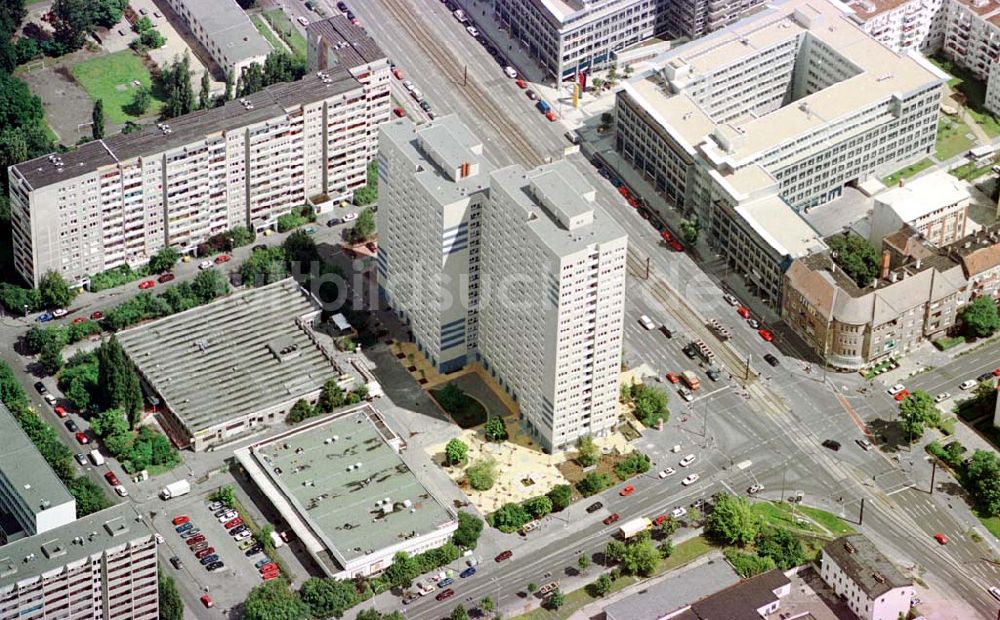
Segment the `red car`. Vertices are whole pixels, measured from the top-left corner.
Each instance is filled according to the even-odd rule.
[[[558,118],[554,111],[549,110],[551,111],[545,113],[545,117],[551,122],[555,122]]]
[[[680,252],[684,251],[684,246],[679,242],[676,239],[669,242],[671,248],[675,251]]]
[[[772,342],[774,337],[772,332],[766,329],[760,329],[758,332],[761,338],[768,342]]]
[[[667,520],[668,516],[664,514],[661,514],[656,516],[653,520],[653,522],[655,526],[659,526]]]
[[[638,199],[636,197],[632,196],[627,199],[627,203],[633,208],[637,209],[640,207],[640,203]]]
[[[630,195],[628,188],[623,185],[619,186],[618,190],[620,194],[621,195],[625,198],[628,199]]]
[[[217,257],[216,256],[215,262],[216,264],[220,264],[225,263],[231,260],[231,256],[224,254],[222,254]]]
[[[158,282],[162,284],[174,280],[176,276],[174,274],[167,272],[169,273],[164,273],[159,276]]]
[[[172,518],[172,523],[175,527],[181,525],[190,521],[190,518],[186,515],[179,515]]]
[[[392,73],[396,79],[402,80],[403,79],[403,75],[400,69],[395,67],[392,69]]]
[[[620,496],[627,496],[631,495],[634,491],[635,489],[633,485],[629,484],[624,487],[620,492]]]
[[[680,380],[679,376],[675,373],[671,371],[666,373],[666,377],[668,381],[673,384],[677,384]]]
[[[58,417],[63,418],[67,417],[67,412],[65,408],[59,404],[54,407],[54,411]]]
[[[102,312],[98,311],[94,311],[90,316],[90,319],[96,321],[103,319],[104,316]]]
[[[515,79],[515,83],[519,88],[523,89],[527,89],[527,84],[525,80],[521,79],[517,79],[516,81]]]
[[[737,307],[737,312],[742,318],[746,319],[750,318],[751,314],[747,308],[743,306]]]
[[[450,588],[442,591],[435,597],[437,601],[442,601],[448,599],[454,595],[454,590],[450,589]]]
[[[83,445],[91,443],[89,439],[83,432],[77,432],[75,435],[76,440]]]
[[[279,573],[275,572],[274,573],[270,573],[264,574],[261,576],[263,580],[269,580],[277,578],[279,575]]]
[[[80,316],[82,317],[77,317],[72,320],[72,324],[79,324],[85,322],[88,318]]]
[[[225,529],[231,529],[243,523],[243,520],[239,517],[237,517],[225,523]]]
[[[214,603],[212,599],[209,595],[205,594],[200,597],[201,601],[206,608],[210,608],[214,606]]]
[[[940,545],[944,545],[948,544],[949,540],[947,536],[941,533],[936,533],[933,537]]]
[[[1000,377],[1000,368],[997,368],[991,373],[995,376]]]
[[[196,559],[200,559],[212,554],[215,553],[214,547],[208,547],[198,550],[195,554]]]
[[[116,476],[113,472],[109,471],[104,474],[104,477],[111,486],[118,486],[120,483]]]
[[[407,115],[406,114],[405,110],[401,107],[395,107],[393,110],[394,115],[399,118],[405,117]]]
[[[620,516],[618,513],[613,513],[604,519],[603,522],[606,525],[610,525],[619,520]]]
[[[190,538],[186,540],[186,544],[190,547],[205,541],[206,537],[200,534]]]
[[[905,389],[895,395],[894,398],[897,401],[901,401],[903,400],[910,395],[910,392]]]
[[[669,243],[669,242],[673,241],[673,235],[668,231],[661,231],[661,236],[665,242]]]
[[[501,562],[506,560],[512,557],[512,551],[507,550],[495,557],[495,562]]]
[[[139,286],[140,289],[144,290],[152,288],[156,285],[154,280],[145,280],[140,283]]]

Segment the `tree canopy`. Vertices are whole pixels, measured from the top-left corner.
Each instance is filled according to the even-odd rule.
[[[489,490],[495,484],[498,467],[496,460],[491,458],[485,458],[469,466],[466,470],[466,476],[469,483],[472,488],[479,491]]]
[[[991,335],[1000,328],[1000,318],[996,304],[988,296],[979,296],[963,308],[960,315],[960,320],[966,335],[974,337],[986,337]]]
[[[744,498],[724,493],[720,493],[715,496],[713,510],[708,519],[707,526],[708,533],[727,544],[736,545],[747,545],[755,539],[759,531],[760,525],[759,519],[752,513],[750,503]]]
[[[289,583],[283,577],[265,582],[254,587],[248,595],[244,603],[243,617],[247,620],[304,620],[309,617],[310,609],[297,593],[289,588]]]
[[[446,445],[445,450],[446,458],[449,464],[458,465],[465,462],[468,452],[468,447],[464,442],[456,438],[452,438]]]
[[[940,422],[940,412],[937,408],[933,398],[926,391],[916,390],[901,401],[899,407],[899,418],[902,429],[911,440],[919,439],[923,434],[926,426],[934,426]]]
[[[313,617],[318,618],[341,617],[345,611],[361,601],[353,582],[335,579],[310,577],[302,585],[299,592],[302,600],[308,607]]]
[[[852,279],[859,288],[867,288],[877,276],[879,267],[879,252],[869,241],[857,234],[837,235],[828,240],[834,262]]]
[[[42,275],[39,281],[39,290],[42,302],[47,308],[65,308],[70,305],[76,294],[75,290],[70,288],[63,276],[57,272],[53,271],[48,271]]]

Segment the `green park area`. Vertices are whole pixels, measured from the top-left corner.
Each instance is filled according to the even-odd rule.
[[[105,114],[109,122],[116,124],[122,124],[140,117],[128,113],[129,104],[133,101],[137,87],[136,82],[155,93],[151,76],[139,56],[129,50],[121,51],[78,63],[69,68],[73,77],[95,102],[99,99],[103,100]],[[157,114],[163,103],[153,96],[146,111],[146,115]]]
[[[264,17],[287,45],[293,50],[294,54],[305,58],[307,53],[307,45],[305,39],[298,30],[291,22],[288,16],[280,9],[271,9],[263,12]]]

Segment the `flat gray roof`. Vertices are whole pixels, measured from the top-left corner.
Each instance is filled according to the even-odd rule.
[[[386,55],[363,27],[354,25],[344,14],[339,13],[327,19],[310,23],[306,29],[308,34],[317,36],[322,39],[331,50],[337,50],[333,53],[336,62],[333,66],[341,67],[347,69],[384,59]]]
[[[117,134],[104,139],[86,143],[68,152],[58,154],[64,165],[56,167],[46,155],[12,166],[28,183],[32,189],[37,189],[95,171],[102,167],[140,157],[149,157],[202,140],[211,135],[232,131],[273,118],[283,117],[290,109],[360,88],[361,84],[344,69],[336,69],[329,72],[330,82],[326,83],[315,74],[309,74],[297,82],[276,84],[246,97],[253,105],[252,109],[245,108],[239,100],[233,100],[220,107],[197,111],[167,120],[171,133],[166,135],[156,125],[150,125],[139,131],[128,134]]]
[[[388,441],[399,441],[370,404],[344,414],[336,414],[327,421],[267,440],[250,447],[253,457],[299,515],[324,541],[327,546],[349,561],[449,525],[455,519],[419,481]],[[388,499],[388,511],[379,507]]]
[[[329,378],[338,376],[340,372],[310,336],[309,328],[296,324],[299,319],[318,316],[320,308],[291,277],[269,285],[239,292],[209,304],[154,321],[120,333],[118,339],[140,372],[159,394],[167,406],[192,434],[315,391]]]
[[[69,564],[102,554],[106,549],[119,546],[143,537],[149,538],[153,536],[152,530],[130,502],[124,502],[82,518],[61,527],[0,547],[0,590],[6,589],[27,578],[35,577]]]
[[[237,60],[269,55],[273,47],[262,37],[245,13],[235,0],[179,0],[191,14],[191,18],[199,24],[209,39],[213,40],[220,48],[227,50],[227,55]]]
[[[714,560],[670,574],[663,579],[649,585],[640,592],[622,599],[609,605],[604,609],[607,620],[657,620],[694,602],[738,583],[741,579],[724,559],[717,553]]]
[[[872,541],[861,533],[840,537],[826,544],[823,549],[849,578],[856,583],[869,598],[876,599],[893,588],[913,586],[912,580],[905,577],[897,567],[876,547]]]
[[[18,494],[25,505],[36,514],[52,507],[74,501],[72,496],[29,438],[7,407],[0,403],[0,435],[3,439],[3,448],[0,452],[0,473],[14,493]]]

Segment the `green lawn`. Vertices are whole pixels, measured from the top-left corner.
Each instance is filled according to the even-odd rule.
[[[75,79],[87,92],[93,100],[102,99],[106,118],[109,123],[123,124],[128,120],[135,120],[139,117],[131,116],[123,109],[131,103],[136,88],[133,83],[135,79],[154,92],[151,76],[140,59],[130,49],[78,63],[70,67],[70,72]],[[153,97],[145,116],[155,115],[162,106],[162,102]]]
[[[995,539],[1000,540],[1000,517],[996,516],[984,516],[977,511],[976,510],[976,515],[982,523],[985,528],[993,535]]]
[[[949,171],[949,174],[963,180],[972,181],[991,172],[992,165],[991,163],[981,166],[977,166],[975,162],[970,161]]]
[[[924,159],[905,167],[893,173],[882,179],[883,184],[890,187],[897,185],[900,180],[909,178],[921,171],[932,166],[934,161],[928,159]]]
[[[276,50],[283,50],[287,48],[274,34],[258,13],[250,16],[251,20],[258,31],[272,46]]]
[[[799,506],[798,510],[818,523],[830,530],[834,535],[839,536],[853,533],[855,530],[842,519],[836,515],[822,510],[806,506]]]
[[[939,160],[943,161],[965,152],[974,145],[974,141],[968,137],[969,129],[963,121],[942,116],[937,130],[936,149],[936,155]]]
[[[307,44],[305,39],[297,29],[290,21],[287,15],[280,9],[272,9],[263,12],[264,16],[273,28],[296,55],[300,55],[304,58],[307,54]]]
[[[986,85],[967,70],[956,65],[939,53],[928,59],[953,78],[947,83],[966,96],[966,108],[970,115],[975,121],[989,136],[994,137],[1000,135],[1000,121],[985,109]]]
[[[790,530],[813,534],[826,535],[824,532],[811,523],[798,521],[804,516],[809,518],[829,530],[835,535],[840,535],[853,532],[853,529],[837,516],[822,510],[805,506],[794,506],[788,503],[756,502],[752,507],[753,512],[764,520],[769,525],[786,528]]]

